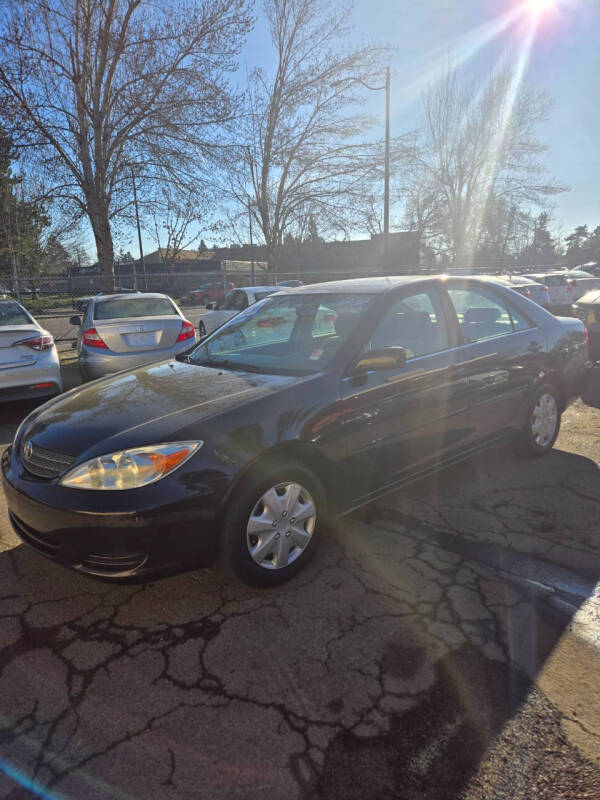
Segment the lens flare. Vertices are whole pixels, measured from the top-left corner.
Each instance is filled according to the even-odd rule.
[[[556,0],[526,0],[526,6],[529,13],[537,17],[555,11],[557,6]]]

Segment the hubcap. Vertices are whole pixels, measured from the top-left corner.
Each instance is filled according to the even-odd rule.
[[[265,569],[281,569],[293,563],[302,553],[310,541],[314,531],[316,522],[316,509],[314,501],[308,491],[298,483],[282,483],[268,489],[256,504],[247,523],[246,540],[249,553],[256,564]]]
[[[551,394],[543,394],[539,399],[533,410],[531,427],[533,440],[538,447],[546,447],[553,439],[556,429],[558,421],[558,411],[555,399]]]

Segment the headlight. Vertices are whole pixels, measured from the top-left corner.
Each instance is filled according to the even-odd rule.
[[[60,481],[61,485],[71,488],[94,490],[122,490],[138,488],[153,483],[168,475],[187,461],[202,445],[201,440],[191,442],[178,442],[133,448],[101,456],[90,460],[70,470]]]

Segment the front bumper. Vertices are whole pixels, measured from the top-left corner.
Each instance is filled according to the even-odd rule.
[[[107,492],[101,503],[102,512],[54,506],[35,496],[38,482],[16,474],[14,455],[10,448],[3,454],[1,465],[2,481],[12,527],[21,540],[46,557],[79,571],[102,578],[123,579],[129,578],[146,579],[162,574],[205,566],[214,560],[216,549],[216,526],[210,515],[204,515],[194,502],[167,503],[140,511],[110,511],[111,495],[123,493]],[[47,482],[41,487],[45,497],[52,493],[52,485]],[[65,498],[66,489],[56,486],[56,494]],[[123,498],[117,498],[119,505],[123,505]]]

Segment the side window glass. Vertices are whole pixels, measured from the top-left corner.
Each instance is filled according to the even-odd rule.
[[[366,350],[379,350],[388,347],[400,346],[405,349],[408,359],[435,353],[451,347],[442,307],[438,297],[427,292],[419,293],[405,297],[395,303],[388,311],[375,329]]]
[[[314,319],[312,331],[312,337],[331,335],[336,335],[336,324],[338,317],[337,313],[333,310],[323,305],[320,304]]]
[[[472,343],[512,333],[513,329],[511,318],[507,307],[501,300],[479,288],[458,289],[448,288],[448,293],[455,309],[463,338],[466,343]]]
[[[232,310],[240,311],[245,309],[248,305],[246,296],[244,292],[238,291],[234,291],[232,295],[229,308]]]
[[[510,313],[512,319],[513,327],[514,331],[518,331],[530,329],[535,327],[531,320],[520,311],[519,311],[512,306],[509,307]]]

